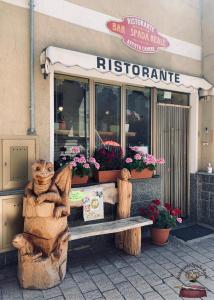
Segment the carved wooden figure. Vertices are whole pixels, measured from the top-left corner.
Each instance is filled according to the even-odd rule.
[[[128,181],[131,177],[129,170],[125,168],[121,170],[121,174],[119,179],[118,180],[118,196],[117,215],[117,219],[120,219],[129,218],[131,213],[132,191],[132,183]],[[131,255],[137,255],[140,253],[141,249],[141,228],[137,228],[133,229],[118,233],[115,236],[115,243],[116,247],[122,250]]]
[[[32,166],[32,181],[27,184],[25,191],[25,195],[23,201],[24,230],[23,234],[16,235],[12,242],[14,247],[18,248],[18,277],[20,284],[23,288],[38,289],[44,289],[53,287],[60,283],[63,279],[66,273],[67,253],[69,234],[67,222],[67,217],[70,213],[70,207],[68,198],[71,186],[71,169],[68,165],[54,174],[53,164],[42,160],[35,162]]]

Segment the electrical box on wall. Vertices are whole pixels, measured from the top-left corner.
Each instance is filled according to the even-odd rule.
[[[207,171],[208,163],[210,163],[214,168],[214,120],[213,116],[214,112],[214,96],[210,96],[200,100],[199,111],[199,169],[205,171]]]
[[[26,137],[20,138],[0,138],[0,190],[4,190],[15,189],[24,187],[27,182],[30,178],[31,174],[31,165],[33,161],[37,159],[38,154],[37,147],[36,138],[30,138]]]
[[[0,252],[2,252],[13,249],[12,248],[12,246],[11,242],[15,235],[19,233],[23,232],[23,227],[22,206],[22,202],[23,195],[18,195],[0,196],[0,210],[1,214],[0,225]]]

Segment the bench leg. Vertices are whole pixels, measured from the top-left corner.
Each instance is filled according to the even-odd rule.
[[[126,231],[122,231],[124,232],[119,232],[115,234],[115,247],[119,249],[123,250],[124,246],[125,239],[126,233]]]
[[[130,255],[132,255],[136,256],[140,254],[141,250],[141,227],[137,228],[136,228],[128,230],[123,233],[125,233],[123,250]]]

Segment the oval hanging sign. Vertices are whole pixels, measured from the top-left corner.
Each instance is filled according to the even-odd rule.
[[[122,38],[123,43],[134,50],[144,53],[153,53],[157,52],[159,48],[166,48],[170,45],[167,39],[159,34],[157,30],[154,26],[150,24],[146,21],[138,17],[130,16],[126,16],[128,17],[123,17],[122,22],[112,21],[107,22],[107,26],[110,31],[120,35]]]

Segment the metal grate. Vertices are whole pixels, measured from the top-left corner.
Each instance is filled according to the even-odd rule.
[[[188,143],[187,145],[188,135],[188,126],[189,108],[187,107],[166,106],[162,105],[157,105],[157,156],[165,158],[166,164],[160,167],[158,171],[162,177],[162,181],[161,185],[164,202],[168,202],[175,207],[181,208],[184,216],[187,214],[188,180],[187,176],[188,174],[188,157],[187,152]]]

